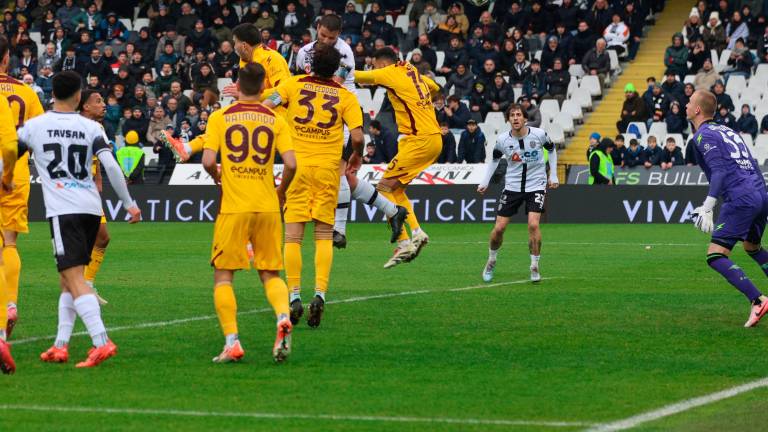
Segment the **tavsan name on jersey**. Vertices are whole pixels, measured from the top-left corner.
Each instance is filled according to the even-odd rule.
[[[257,112],[248,111],[248,112],[225,113],[224,116],[225,121],[229,123],[234,123],[248,121],[262,122],[267,124],[274,125],[275,121],[275,117],[271,115]]]
[[[49,138],[65,138],[85,140],[86,138],[85,133],[81,131],[73,130],[48,129],[47,132]]]

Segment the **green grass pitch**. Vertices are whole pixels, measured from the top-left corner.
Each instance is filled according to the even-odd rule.
[[[240,332],[246,356],[242,364],[218,365],[210,363],[223,344],[212,301],[212,270],[208,264],[212,224],[139,224],[110,224],[112,241],[96,285],[111,303],[102,309],[104,320],[120,350],[118,356],[94,370],[76,370],[73,363],[84,358],[91,341],[81,334],[71,340],[69,365],[42,364],[37,356],[51,344],[56,330],[58,286],[46,224],[31,224],[31,234],[18,240],[23,263],[19,324],[13,336],[18,372],[12,376],[0,376],[0,431],[168,430],[177,431],[244,430],[317,431],[432,431],[581,430],[766,377],[768,370],[765,352],[768,328],[743,329],[749,307],[741,295],[708,269],[704,260],[707,238],[691,226],[631,225],[545,225],[541,270],[545,280],[537,286],[527,282],[529,261],[525,226],[515,225],[508,229],[493,284],[484,286],[480,274],[486,258],[489,225],[427,225],[432,241],[416,261],[386,271],[381,267],[391,253],[386,225],[350,224],[348,249],[335,252],[329,302],[321,328],[311,331],[303,321],[294,331],[294,352],[286,364],[274,365],[270,353],[275,324],[255,271],[236,276]],[[638,430],[759,430],[768,390],[764,388],[638,426]],[[765,276],[742,250],[733,255],[760,287],[768,286]],[[306,241],[304,262],[305,302],[310,299],[313,286],[311,241]]]

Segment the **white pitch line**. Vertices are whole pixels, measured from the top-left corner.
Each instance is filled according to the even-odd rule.
[[[768,387],[768,376],[758,380],[703,396],[685,400],[662,407],[658,409],[639,414],[628,418],[609,423],[598,425],[586,430],[585,432],[610,432],[627,430],[642,424],[654,421],[699,407],[710,404],[761,388]]]
[[[25,405],[16,404],[0,405],[0,410],[73,413],[112,414],[139,415],[155,416],[157,415],[170,416],[243,418],[289,420],[313,420],[363,422],[416,423],[500,426],[528,426],[573,428],[577,427],[594,426],[594,423],[582,422],[531,420],[479,419],[469,418],[465,419],[457,418],[424,417],[390,416],[372,416],[350,415],[318,414],[273,413],[263,412],[227,412],[205,411],[172,410],[98,407],[66,406]]]
[[[352,303],[373,300],[416,295],[448,291],[453,292],[518,284],[529,282],[529,280],[520,280],[490,284],[470,286],[445,290],[420,290],[381,294],[328,301],[327,304],[335,304]],[[216,315],[204,315],[194,317],[184,318],[167,321],[162,321],[120,326],[107,328],[108,332],[165,327],[186,324],[192,322],[213,320],[218,319]],[[56,335],[51,335],[47,336],[37,336],[11,341],[11,345],[20,345],[45,340],[55,339]],[[262,308],[239,312],[238,315],[246,315],[264,313],[272,311],[272,308]],[[88,335],[87,331],[73,333],[72,336],[79,336]],[[544,278],[545,280],[555,278]]]

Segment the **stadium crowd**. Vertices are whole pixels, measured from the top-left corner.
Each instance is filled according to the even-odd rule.
[[[648,77],[645,88],[638,90],[633,83],[625,87],[625,99],[617,126],[619,134],[627,132],[646,142],[644,147],[634,137],[625,142],[625,135],[617,136],[611,155],[615,166],[630,167],[642,166],[649,168],[656,166],[666,169],[676,165],[697,165],[692,145],[681,146],[682,142],[664,136],[675,134],[687,141],[692,132],[685,116],[685,107],[694,91],[701,89],[711,90],[716,96],[718,105],[715,120],[735,130],[751,143],[761,134],[768,134],[768,99],[760,98],[765,86],[762,76],[753,88],[759,91],[739,103],[739,97],[751,91],[745,86],[755,74],[759,65],[768,63],[768,1],[709,1],[700,0],[691,10],[680,31],[672,36],[663,58],[666,69],[664,77]],[[599,146],[600,136],[592,136],[589,149]],[[646,133],[632,123],[644,123],[648,129]],[[763,113],[762,118],[757,118],[754,108]],[[729,85],[733,76],[739,78]]]
[[[445,95],[436,104],[446,143],[440,162],[481,162],[485,155],[485,136],[477,127],[489,112],[501,112],[515,100],[513,88],[519,88],[533,125],[542,120],[536,104],[547,97],[563,102],[570,80],[569,65],[581,64],[585,72],[604,79],[610,65],[606,49],[612,49],[629,59],[634,58],[647,15],[663,6],[661,0],[610,1],[606,0],[517,1],[500,0],[480,8],[466,1],[383,0],[366,4],[340,0],[257,0],[178,0],[139,2],[52,0],[18,0],[5,10],[0,30],[12,43],[11,74],[33,87],[46,107],[50,104],[52,75],[61,70],[77,70],[84,78],[84,87],[99,91],[107,101],[106,129],[109,137],[120,145],[129,131],[137,131],[139,146],[152,146],[160,153],[159,164],[171,168],[173,155],[160,145],[158,131],[173,127],[174,135],[189,140],[205,132],[208,117],[220,104],[219,79],[237,79],[238,57],[233,48],[231,29],[243,21],[260,28],[264,44],[282,54],[295,74],[297,50],[314,38],[316,21],[324,14],[339,14],[343,21],[342,37],[354,49],[356,70],[372,68],[371,53],[378,48],[390,45],[425,74],[445,80]],[[371,139],[365,160],[386,163],[396,150],[396,129],[387,100],[369,130]]]

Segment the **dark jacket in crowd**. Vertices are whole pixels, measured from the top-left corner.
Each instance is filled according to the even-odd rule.
[[[386,128],[383,128],[378,136],[372,136],[372,140],[376,146],[376,150],[374,158],[383,162],[381,163],[389,163],[394,157],[397,154],[398,148],[397,136],[391,131]]]
[[[442,150],[440,155],[438,158],[437,163],[457,163],[456,143],[455,138],[453,134],[450,132],[442,136]]]
[[[670,152],[666,147],[662,150],[662,154],[661,161],[667,163],[671,162],[675,166],[680,166],[685,164],[685,159],[683,153],[679,147],[675,147],[674,151]]]
[[[654,149],[649,146],[645,149],[645,153],[646,161],[650,162],[651,164],[656,166],[660,165],[662,156],[662,150],[658,143]]]
[[[457,162],[460,163],[464,162],[469,163],[484,163],[486,155],[485,150],[486,139],[482,131],[478,128],[473,134],[466,130],[462,132],[458,148]]]
[[[592,48],[584,57],[581,62],[582,68],[588,75],[593,68],[600,74],[607,74],[610,70],[610,58],[605,49],[602,54],[598,54],[596,48]]]
[[[740,118],[736,121],[737,127],[739,132],[744,133],[751,135],[754,140],[758,132],[758,126],[756,117],[751,113],[746,114],[742,114]]]
[[[625,163],[624,167],[629,167],[629,168],[643,165],[647,159],[645,149],[639,145],[633,150],[631,146],[627,148],[624,159]]]

